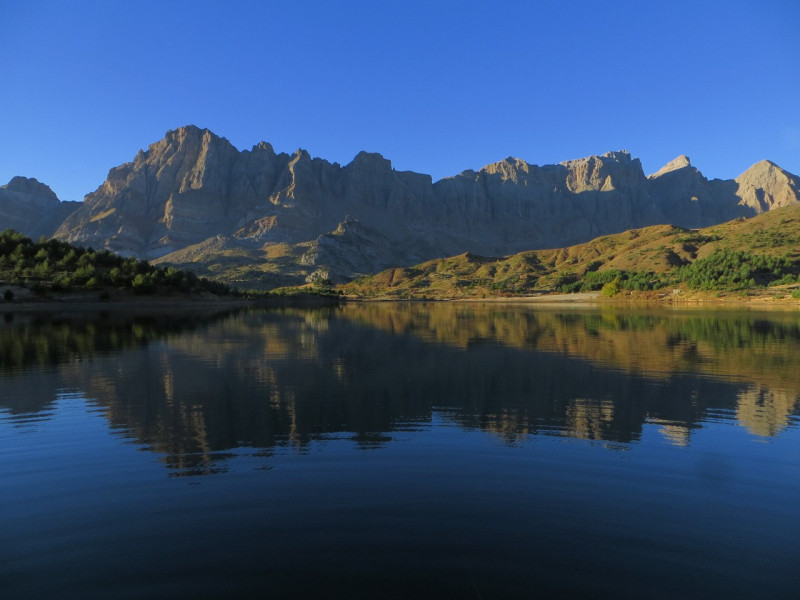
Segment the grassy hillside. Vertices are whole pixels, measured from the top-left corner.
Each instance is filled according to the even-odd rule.
[[[776,285],[796,286],[800,272],[800,205],[794,205],[747,219],[742,219],[699,230],[690,230],[666,225],[649,227],[601,237],[586,243],[567,248],[524,252],[503,258],[487,258],[468,253],[453,257],[433,260],[408,268],[397,268],[359,279],[340,288],[346,293],[359,297],[432,298],[457,298],[503,296],[549,292],[570,292],[600,290],[608,296],[623,290],[656,290],[669,287],[696,290],[734,291]]]

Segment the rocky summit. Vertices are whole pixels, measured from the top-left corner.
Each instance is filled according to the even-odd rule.
[[[590,240],[596,236],[662,223],[699,228],[800,201],[800,179],[766,160],[758,163],[734,180],[708,180],[682,155],[648,177],[639,161],[624,150],[540,167],[514,157],[434,182],[429,175],[393,170],[391,162],[378,154],[361,152],[346,166],[309,156],[308,152],[278,153],[265,141],[244,152],[210,131],[187,125],[171,132],[127,163],[111,169],[105,182],[74,210],[52,210],[54,236],[70,242],[180,266],[250,286],[265,287],[322,278],[338,281],[396,266],[404,266],[468,251],[487,256],[506,255],[524,250],[560,247]],[[25,232],[24,215],[0,196],[0,227],[15,227]],[[16,205],[39,206],[46,194],[22,196],[14,190]]]
[[[0,187],[0,229],[14,229],[34,238],[38,238],[42,236],[51,237],[58,227],[69,214],[81,205],[77,202],[60,202],[56,195],[51,188],[35,179],[17,176],[13,178],[9,183]]]

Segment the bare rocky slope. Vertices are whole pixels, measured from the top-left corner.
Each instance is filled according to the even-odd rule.
[[[379,154],[361,152],[346,166],[311,157],[305,150],[279,154],[266,142],[244,152],[207,130],[189,126],[172,131],[130,162],[110,170],[107,180],[61,223],[54,235],[65,241],[177,265],[250,286],[267,287],[318,277],[340,281],[356,275],[469,251],[486,256],[506,255],[524,250],[561,247],[586,241],[601,235],[662,223],[698,228],[800,201],[800,179],[767,161],[759,162],[733,181],[708,180],[682,155],[648,178],[639,161],[624,151],[538,167],[514,157],[435,182],[428,175],[397,171]]]

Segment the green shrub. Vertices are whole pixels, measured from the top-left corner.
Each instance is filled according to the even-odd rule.
[[[604,271],[589,271],[576,281],[564,281],[563,277],[557,286],[558,290],[564,293],[569,293],[601,290],[607,284],[615,280],[619,289],[645,291],[663,287],[668,284],[664,278],[652,272],[619,270],[612,269]]]
[[[71,287],[73,283],[72,278],[67,274],[61,274],[54,277],[53,282],[53,289],[57,291],[68,291]]]
[[[601,295],[605,297],[612,297],[618,294],[620,291],[619,279],[615,277],[615,279],[603,285],[601,289]]]
[[[139,294],[144,294],[151,293],[154,287],[152,280],[149,276],[141,273],[138,273],[134,278],[132,282],[132,287],[134,291]]]

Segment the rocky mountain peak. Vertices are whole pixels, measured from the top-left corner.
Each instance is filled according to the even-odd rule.
[[[310,154],[306,149],[299,148],[293,152],[291,156],[292,162],[296,162],[300,161],[309,162],[312,160]]]
[[[648,177],[655,178],[661,176],[667,173],[692,166],[689,157],[685,155],[680,155],[665,165],[655,173]]]
[[[736,178],[736,182],[740,184],[759,186],[780,183],[797,186],[798,182],[798,177],[789,173],[774,163],[768,160],[762,160],[753,165]]]
[[[738,180],[744,178],[750,179],[751,178],[767,176],[774,176],[780,173],[785,175],[789,174],[771,161],[765,159],[754,164],[741,174],[737,179]]]
[[[626,150],[608,152],[600,156],[595,155],[584,158],[559,163],[568,170],[566,181],[567,188],[574,193],[578,193],[595,190],[608,191],[624,188],[634,188],[642,184],[645,178],[641,163],[638,158],[634,159]]]
[[[784,170],[769,160],[762,160],[752,166],[734,180],[739,186],[739,194],[742,199],[740,203],[754,208],[757,212],[761,212],[795,203],[800,195],[800,178]]]
[[[349,166],[360,168],[365,168],[373,170],[391,170],[392,168],[391,161],[383,157],[381,154],[361,151],[353,159]]]
[[[564,161],[559,164],[568,168],[572,168],[578,165],[585,164],[608,165],[634,166],[640,164],[639,158],[633,158],[627,150],[621,150],[619,151],[610,151],[600,155],[592,155],[582,158]]]
[[[265,153],[271,156],[275,156],[276,154],[273,147],[270,143],[265,141],[261,141],[252,148],[252,153]]]
[[[616,162],[623,163],[628,163],[635,162],[628,150],[623,149],[618,151],[609,151],[602,155],[602,158],[607,158],[611,159]]]
[[[199,138],[209,134],[214,137],[218,137],[209,130],[204,128],[202,129],[193,124],[189,124],[172,130],[167,131],[163,139],[169,141],[176,141],[181,142],[193,138]]]
[[[491,175],[500,175],[502,181],[510,180],[516,183],[521,173],[529,173],[531,166],[525,160],[510,156],[499,162],[489,164],[483,167],[479,172]]]
[[[162,140],[151,144],[145,154],[147,158],[157,160],[175,154],[183,155],[187,154],[192,155],[210,152],[239,152],[226,138],[219,137],[208,129],[202,129],[194,125],[187,125],[167,132]]]
[[[50,187],[34,178],[29,178],[20,176],[16,176],[11,179],[8,184],[0,187],[9,192],[14,192],[35,198],[48,201],[56,202],[60,201]]]
[[[41,236],[50,237],[65,218],[80,205],[76,202],[61,202],[50,187],[40,182],[36,179],[18,176],[11,179],[9,183],[0,187],[0,230],[10,228],[18,231],[35,239]]]

